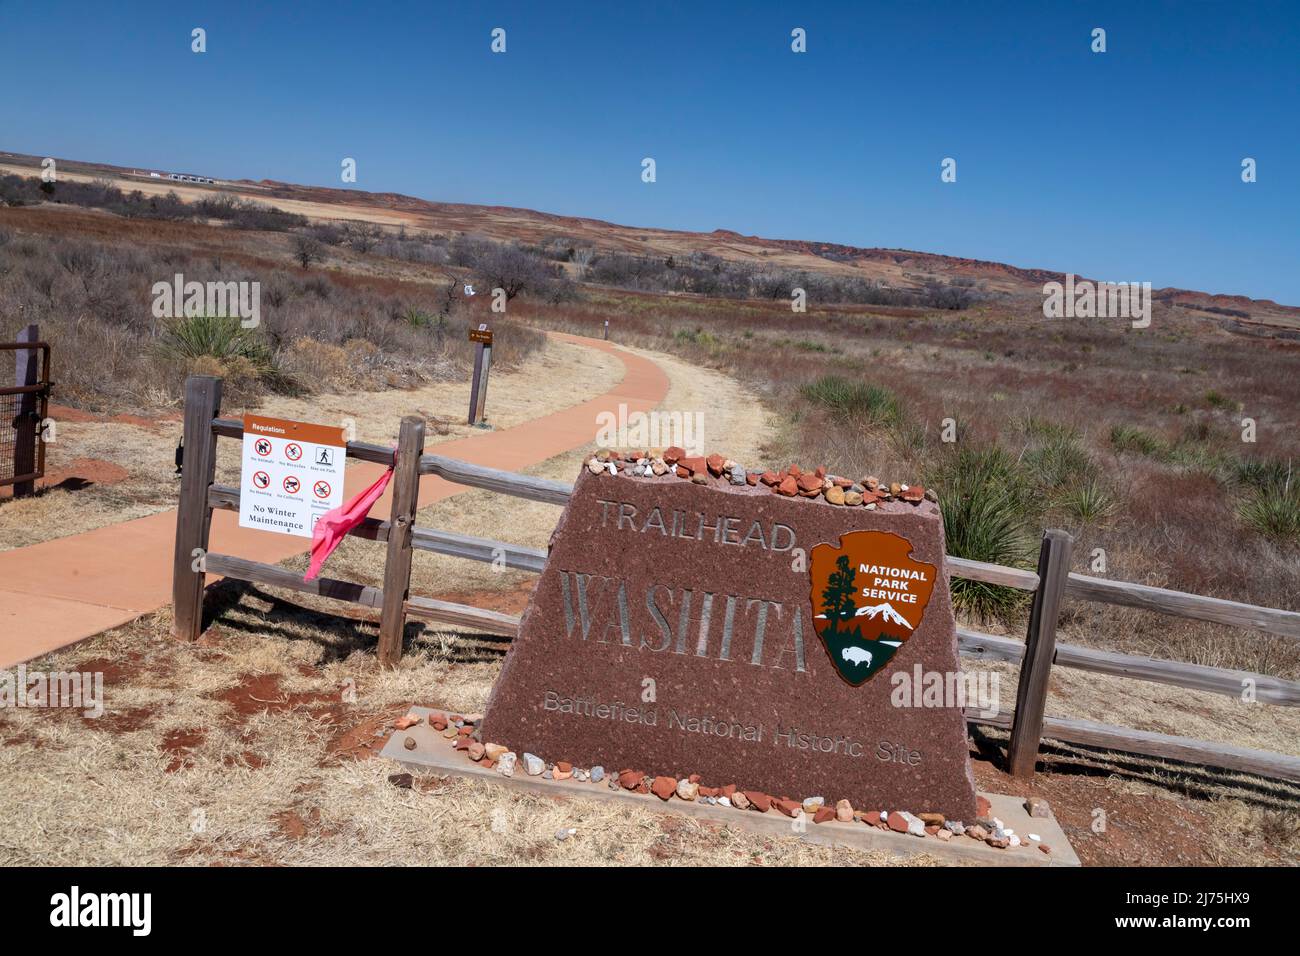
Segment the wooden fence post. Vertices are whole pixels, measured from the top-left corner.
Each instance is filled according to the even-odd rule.
[[[417,416],[406,416],[401,423],[393,484],[393,494],[383,586],[383,599],[378,647],[378,658],[382,666],[393,666],[400,660],[412,561],[412,536],[418,500],[420,458],[424,449],[425,421]]]
[[[174,636],[189,641],[197,640],[202,627],[202,607],[205,572],[193,570],[197,562],[194,550],[207,551],[211,518],[207,495],[215,474],[217,437],[212,430],[212,422],[221,409],[222,380],[211,376],[192,376],[186,380],[183,434],[183,462],[176,531],[173,576]]]
[[[1055,634],[1070,567],[1073,539],[1066,531],[1047,530],[1042,540],[1038,565],[1039,585],[1034,594],[1017,691],[1008,756],[1010,772],[1014,776],[1032,776],[1039,749],[1051,668],[1055,654]]]
[[[14,424],[14,475],[31,474],[37,470],[36,445],[39,423],[36,419],[37,395],[29,392],[17,396]],[[15,350],[15,387],[29,387],[37,384],[38,376],[39,353],[36,349]],[[34,479],[13,483],[13,494],[15,498],[29,496],[35,493]],[[35,324],[30,324],[17,335],[16,342],[39,342],[39,327]]]

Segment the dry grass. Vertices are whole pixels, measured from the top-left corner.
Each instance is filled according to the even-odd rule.
[[[51,669],[109,660],[130,674],[107,685],[108,713],[97,722],[68,711],[7,710],[0,721],[0,774],[6,782],[6,799],[0,806],[0,863],[26,865],[280,864],[285,865],[681,864],[704,865],[876,865],[899,862],[884,853],[827,849],[609,804],[547,798],[471,781],[422,776],[410,791],[389,784],[394,765],[366,757],[383,743],[373,730],[417,699],[468,710],[482,701],[476,685],[487,683],[495,664],[455,665],[427,635],[417,641],[397,672],[382,673],[366,647],[374,628],[326,623],[304,610],[276,614],[272,625],[258,618],[272,603],[246,591],[198,647],[177,646],[164,635],[170,620],[164,612],[40,662]],[[344,703],[339,687],[353,682],[357,703]],[[556,830],[573,826],[578,834],[564,843],[555,840]]]

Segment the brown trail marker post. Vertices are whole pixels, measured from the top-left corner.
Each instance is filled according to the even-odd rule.
[[[482,421],[483,417],[491,358],[493,334],[486,324],[480,324],[477,329],[470,329],[468,337],[476,345],[474,369],[471,385],[468,424],[472,426]]]
[[[681,777],[698,772],[707,785],[737,787],[800,799],[820,794],[830,806],[844,797],[863,810],[905,809],[974,822],[976,803],[964,715],[955,700],[921,697],[921,678],[935,673],[945,687],[960,673],[939,506],[931,502],[880,501],[874,510],[775,494],[771,489],[709,477],[702,486],[673,477],[634,477],[584,469],[554,534],[546,564],[486,708],[481,739],[546,759]],[[908,703],[895,702],[895,690],[905,685]]]

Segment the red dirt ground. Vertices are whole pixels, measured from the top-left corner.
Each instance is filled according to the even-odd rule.
[[[89,458],[77,458],[62,467],[47,470],[46,474],[36,482],[38,489],[46,489],[56,487],[64,487],[70,490],[77,490],[90,485],[112,485],[126,480],[131,476],[128,471],[115,463],[99,459]],[[12,498],[13,490],[12,486],[2,486],[0,490],[0,498]]]

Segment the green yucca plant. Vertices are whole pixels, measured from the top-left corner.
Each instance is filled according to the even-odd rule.
[[[1159,458],[1167,452],[1166,443],[1156,436],[1139,428],[1125,424],[1119,424],[1112,427],[1110,434],[1110,442],[1117,452],[1138,454],[1150,458]]]
[[[1055,491],[1088,479],[1094,476],[1096,468],[1088,452],[1073,434],[1054,434],[1028,448],[1022,457],[1022,461],[1032,480],[1039,488],[1047,492]]]
[[[207,356],[222,361],[242,359],[259,370],[269,371],[272,367],[271,349],[257,330],[243,327],[238,318],[215,317],[203,315],[173,320],[165,326],[160,337],[159,346],[165,354],[182,359],[195,359]]]
[[[1080,524],[1095,524],[1105,521],[1114,513],[1115,505],[1113,497],[1099,479],[1094,476],[1068,488],[1058,494],[1056,502],[1065,514]]]
[[[1254,488],[1238,508],[1239,516],[1248,526],[1265,537],[1282,542],[1300,541],[1300,483],[1293,482],[1289,474],[1284,481],[1271,483]]]
[[[832,416],[842,421],[860,421],[871,425],[894,424],[901,420],[901,405],[897,397],[889,390],[883,387],[846,378],[829,373],[801,386],[800,393],[804,399],[829,411]]]
[[[940,496],[948,554],[964,558],[1015,567],[1029,567],[1034,547],[1028,530],[1031,513],[1027,484],[1014,459],[999,447],[991,446],[982,448],[965,447],[953,453],[929,474],[927,483],[933,485]],[[1016,589],[953,577],[951,588],[955,606],[984,620],[1010,618],[1024,604],[1025,594]]]

